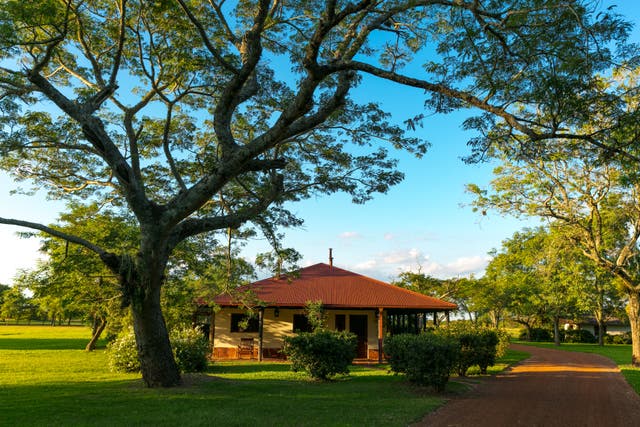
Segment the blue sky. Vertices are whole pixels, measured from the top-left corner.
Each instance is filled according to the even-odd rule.
[[[491,178],[492,165],[466,165],[459,158],[469,153],[466,142],[474,134],[461,130],[461,123],[470,112],[458,112],[445,116],[431,116],[416,133],[433,144],[422,160],[393,150],[392,155],[400,160],[399,169],[405,173],[405,180],[384,195],[377,195],[374,200],[363,205],[354,205],[346,195],[333,195],[305,201],[290,206],[291,210],[306,220],[303,228],[286,231],[285,246],[294,247],[303,255],[302,266],[328,261],[328,249],[333,247],[334,265],[390,282],[402,271],[419,269],[428,274],[442,278],[481,274],[489,259],[488,252],[518,230],[535,222],[501,217],[495,213],[482,218],[467,206],[472,199],[463,191],[466,183],[486,185]],[[29,197],[8,194],[15,185],[6,174],[0,174],[0,216],[44,223],[51,223],[62,208],[62,204],[46,200],[40,195]],[[0,283],[9,284],[18,269],[32,267],[39,255],[37,239],[19,239],[15,234],[19,228],[1,225],[0,232]],[[423,96],[419,91],[394,85],[366,84],[357,89],[357,96],[379,101],[393,116],[398,123],[422,111]],[[633,22],[640,22],[640,4],[633,0],[618,1],[619,9]],[[250,259],[269,248],[265,241],[255,240],[244,248],[242,255]],[[639,40],[637,28],[633,34]]]

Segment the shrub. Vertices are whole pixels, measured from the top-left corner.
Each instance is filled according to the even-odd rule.
[[[499,358],[505,355],[509,347],[510,343],[510,334],[504,329],[498,329],[496,331],[498,335],[498,343],[496,347],[496,358]]]
[[[571,330],[563,331],[561,336],[563,341],[567,343],[596,343],[597,340],[593,333],[587,330],[577,329],[579,330]]]
[[[470,330],[466,332],[455,333],[450,335],[453,339],[457,339],[460,344],[460,353],[457,365],[457,373],[461,376],[466,376],[467,371],[472,365],[476,364],[477,352],[481,345],[479,335]]]
[[[117,372],[140,372],[140,366],[134,333],[132,329],[130,329],[120,333],[113,341],[108,344],[107,349],[108,361],[110,369]]]
[[[205,370],[207,366],[208,343],[200,330],[186,327],[186,328],[172,330],[169,334],[175,360],[181,372],[200,372]],[[112,370],[118,372],[140,372],[140,366],[134,333],[131,328],[119,334],[116,339],[109,344],[107,348],[109,365]]]
[[[458,341],[450,337],[429,333],[425,334],[417,335],[404,334],[388,337],[385,341],[385,353],[389,355],[392,362],[391,369],[397,373],[404,373],[408,380],[419,385],[431,386],[438,392],[443,392],[449,379],[450,374],[456,365],[460,354],[460,346]]]
[[[536,342],[553,342],[553,335],[551,331],[541,328],[531,328],[528,334],[527,329],[523,329],[520,334],[519,337],[520,340]]]
[[[387,336],[384,341],[384,353],[390,366],[391,371],[398,373],[405,373],[407,368],[408,356],[408,352],[413,350],[411,344],[413,342],[415,335],[411,334],[397,334],[399,335]]]
[[[477,332],[477,347],[475,348],[475,352],[473,360],[473,364],[477,364],[480,368],[481,374],[486,374],[489,366],[495,365],[497,354],[497,347],[500,342],[499,335],[497,331],[490,329],[483,329],[478,331]]]
[[[475,365],[479,366],[481,373],[486,374],[488,366],[493,366],[499,351],[504,354],[508,345],[508,334],[505,332],[500,333],[496,330],[477,326],[469,322],[456,322],[442,327],[435,333],[456,339],[460,344],[460,356],[456,367],[457,373],[461,376],[465,376],[469,368]]]
[[[632,343],[631,337],[631,333],[630,332],[626,332],[622,334],[610,335],[612,334],[606,334],[605,337],[605,343],[610,344],[627,344],[627,345]]]
[[[293,371],[303,371],[315,379],[326,380],[335,375],[349,373],[348,367],[352,362],[356,355],[357,338],[354,334],[344,331],[340,332],[324,330],[317,330],[310,333],[303,333],[290,337],[285,337],[283,352],[290,360]]]
[[[208,361],[207,357],[209,350],[208,342],[199,328],[183,327],[184,328],[171,330],[170,339],[175,359],[178,366],[181,372],[201,372],[207,369]]]

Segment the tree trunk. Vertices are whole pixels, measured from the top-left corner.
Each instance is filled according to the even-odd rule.
[[[559,318],[558,316],[554,316],[553,320],[554,326],[554,342],[555,346],[560,346],[560,333],[559,322]]]
[[[598,345],[600,346],[604,346],[604,341],[605,329],[604,320],[600,319],[598,319]]]
[[[178,368],[173,356],[167,329],[161,309],[160,298],[160,291],[163,278],[164,266],[161,267],[153,263],[145,263],[146,267],[138,265],[138,283],[128,285],[131,291],[131,308],[133,316],[133,323],[143,380],[148,387],[170,387],[180,384],[181,380]],[[155,268],[149,267],[154,264]]]
[[[100,322],[93,328],[93,332],[92,337],[90,341],[84,349],[89,352],[95,350],[96,344],[107,324],[106,318],[100,318]]]
[[[637,291],[628,291],[629,303],[627,307],[627,312],[630,323],[632,342],[632,365],[636,367],[640,367],[640,293]]]

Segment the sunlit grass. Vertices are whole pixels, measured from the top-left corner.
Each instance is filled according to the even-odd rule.
[[[180,426],[216,425],[235,426],[349,426],[404,426],[416,421],[442,404],[449,395],[463,392],[469,386],[453,377],[444,396],[435,394],[428,389],[413,386],[389,372],[387,365],[353,366],[350,375],[339,377],[330,382],[318,382],[290,370],[288,363],[244,361],[214,363],[205,374],[184,375],[185,386],[168,389],[146,389],[137,374],[122,374],[109,371],[103,342],[97,351],[88,353],[83,350],[90,337],[88,327],[0,326],[0,425],[112,426],[127,425]],[[489,373],[494,373],[526,357],[526,353],[510,351]]]
[[[556,349],[568,351],[591,353],[602,355],[612,360],[617,364],[625,378],[638,394],[640,394],[640,369],[632,366],[630,363],[632,354],[631,345],[625,345],[613,344],[602,346],[596,344],[564,343],[560,346],[556,346],[552,343],[537,343],[523,342],[523,344],[546,348]]]

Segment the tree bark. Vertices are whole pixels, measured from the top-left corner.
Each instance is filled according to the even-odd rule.
[[[628,293],[629,299],[629,303],[627,307],[627,312],[630,323],[632,340],[632,358],[631,362],[633,366],[640,367],[640,292],[630,290]]]
[[[598,345],[600,346],[604,346],[604,339],[605,331],[604,322],[601,318],[598,321]]]
[[[554,326],[554,345],[556,346],[560,346],[560,333],[559,322],[559,318],[558,316],[554,316],[553,320]]]
[[[178,368],[173,356],[166,326],[160,307],[160,292],[158,287],[147,293],[143,300],[132,304],[133,323],[143,379],[147,387],[170,387],[180,384],[181,379]]]
[[[89,352],[95,350],[96,344],[102,333],[106,327],[107,323],[106,318],[99,318],[99,322],[94,328],[91,340],[89,342],[85,347],[85,351]]]
[[[121,276],[130,298],[134,329],[143,380],[148,387],[170,387],[180,384],[181,380],[179,370],[173,356],[167,329],[161,308],[160,293],[167,261],[167,257],[163,256],[162,246],[157,242],[151,244],[143,238],[139,255],[135,266],[131,266],[131,271]]]

